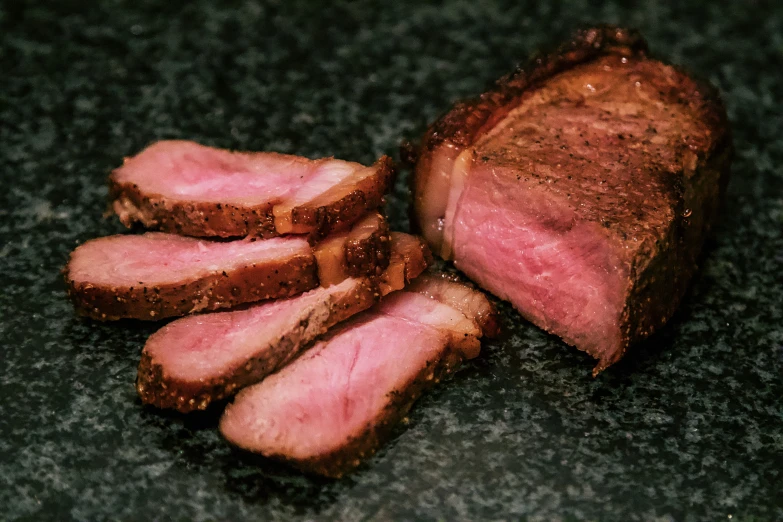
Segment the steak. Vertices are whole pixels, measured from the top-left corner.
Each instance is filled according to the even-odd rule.
[[[315,248],[314,252],[319,268],[319,279],[321,286],[328,286],[339,283],[348,277],[358,277],[366,275],[380,275],[389,264],[390,246],[390,235],[385,218],[378,213],[371,213],[356,223],[349,231],[333,234],[319,243]]]
[[[370,310],[350,320],[334,330],[298,359],[277,373],[239,393],[234,402],[228,406],[220,422],[220,430],[229,442],[247,450],[286,461],[303,470],[332,477],[339,477],[356,467],[375,452],[423,391],[454,370],[462,360],[478,356],[481,331],[478,324],[455,309],[419,292],[400,291],[394,293]]]
[[[500,334],[500,328],[496,310],[483,293],[477,292],[471,287],[461,282],[455,275],[441,272],[423,274],[410,284],[407,290],[413,292],[417,292],[436,300],[457,310],[477,324],[481,329],[484,336],[494,337]]]
[[[387,279],[383,273],[379,276],[349,278],[327,288],[320,287],[293,298],[260,303],[243,309],[192,316],[173,321],[150,337],[143,350],[137,378],[137,390],[143,402],[162,408],[173,408],[185,413],[197,409],[204,409],[213,401],[229,397],[244,386],[257,382],[286,364],[332,326],[368,308],[385,293],[403,288],[407,281],[394,278]],[[413,241],[394,241],[392,245],[392,263],[387,270],[396,275],[401,268],[412,279],[427,268],[426,246],[414,237],[395,233],[398,239],[404,237]]]
[[[432,256],[429,249],[419,236],[415,236],[399,232],[391,232],[391,241],[393,246],[390,256],[390,262],[379,282],[381,294],[385,295],[405,287],[411,281],[422,273],[424,269],[432,263]]]
[[[370,214],[348,233],[341,235],[334,247],[345,252],[340,258],[316,258],[314,248],[301,236],[289,236],[262,240],[248,239],[225,242],[209,241],[153,231],[142,235],[119,235],[91,240],[78,247],[72,254],[65,271],[69,294],[79,313],[100,320],[114,320],[124,318],[152,320],[230,307],[259,300],[291,296],[318,286],[320,276],[334,282],[335,273],[343,277],[375,275],[389,264],[389,233],[385,219],[378,214]]]
[[[356,163],[329,158],[314,160],[296,156],[267,152],[252,153],[228,151],[204,146],[188,141],[161,141],[151,145],[134,157],[129,158],[110,175],[110,194],[114,211],[126,226],[139,223],[148,228],[198,237],[234,237],[251,235],[267,238],[283,234],[311,234],[320,238],[333,231],[343,230],[370,211],[379,207],[388,188],[394,171],[391,159],[385,156],[369,167]]]
[[[634,31],[604,26],[581,31],[552,54],[535,57],[529,64],[500,79],[486,94],[457,104],[426,131],[418,157],[413,184],[415,220],[434,252],[449,260],[482,287],[514,305],[530,321],[598,359],[594,375],[620,359],[631,344],[650,335],[672,316],[692,277],[704,240],[716,219],[720,200],[727,186],[733,149],[725,111],[715,89],[692,79],[681,70],[648,57],[646,42]]]

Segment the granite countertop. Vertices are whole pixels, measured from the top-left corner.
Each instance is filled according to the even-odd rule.
[[[619,2],[503,3],[458,1],[429,6],[421,2],[167,2],[114,0],[93,2],[0,2],[0,500],[0,520],[59,520],[524,519],[535,520],[783,520],[783,42],[783,3],[768,1],[683,3],[647,2],[632,11]],[[116,219],[104,219],[107,172],[154,139],[184,138],[222,147],[338,157],[365,162],[395,151],[402,138],[415,136],[455,99],[475,93],[538,47],[565,34],[577,24],[601,20],[640,27],[656,54],[710,79],[724,92],[738,151],[723,215],[689,295],[669,325],[598,379],[590,378],[591,361],[501,306],[507,335],[484,345],[483,355],[419,401],[390,443],[360,471],[341,481],[319,480],[232,450],[216,433],[217,410],[184,417],[142,408],[133,387],[140,349],[156,325],[131,322],[103,324],[74,317],[59,271],[73,247],[90,238],[123,231]],[[389,203],[394,225],[407,228],[404,172]]]

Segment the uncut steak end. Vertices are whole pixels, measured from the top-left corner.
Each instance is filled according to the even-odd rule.
[[[530,321],[598,359],[594,375],[621,358],[630,344],[651,334],[671,317],[692,277],[704,240],[717,216],[719,202],[728,182],[732,145],[724,107],[714,89],[693,80],[681,70],[648,57],[645,42],[634,31],[604,26],[579,32],[553,54],[534,58],[530,64],[499,80],[492,89],[477,98],[459,103],[430,127],[424,137],[413,180],[416,221],[434,252],[449,260],[481,286],[513,304]]]

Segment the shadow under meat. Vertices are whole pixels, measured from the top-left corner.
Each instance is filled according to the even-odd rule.
[[[243,450],[232,446],[222,462],[222,467],[227,491],[242,498],[247,503],[256,505],[269,503],[275,500],[293,509],[297,514],[319,512],[334,503],[338,497],[336,486],[343,488],[354,483],[350,476],[339,479],[331,479],[302,472],[282,462]]]

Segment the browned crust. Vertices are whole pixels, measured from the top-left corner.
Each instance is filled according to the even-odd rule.
[[[350,231],[331,235],[314,247],[314,254],[317,260],[320,286],[330,286],[338,283],[349,277],[359,277],[380,275],[388,266],[391,246],[391,237],[385,217],[379,213],[375,212],[356,222]]]
[[[163,366],[155,361],[146,348],[142,353],[137,375],[136,388],[142,402],[160,408],[175,409],[183,413],[205,409],[211,403],[231,396],[244,387],[257,382],[281,368],[296,356],[314,340],[336,324],[368,308],[378,300],[379,294],[376,280],[365,279],[358,282],[355,291],[334,297],[309,309],[293,331],[283,332],[272,346],[260,346],[257,355],[239,364],[218,378],[204,382],[179,379],[167,375]]]
[[[135,286],[105,286],[73,281],[66,266],[65,275],[69,295],[78,313],[99,320],[117,320],[123,318],[146,320],[155,320],[198,312],[221,309],[259,300],[292,296],[318,286],[316,264],[312,255],[293,255],[268,263],[246,265],[233,270],[210,274],[205,277],[184,283],[150,286],[142,284]]]
[[[593,372],[594,376],[622,358],[630,345],[649,336],[671,318],[688,288],[690,280],[697,269],[698,258],[705,240],[718,217],[718,211],[728,183],[731,160],[734,152],[729,132],[707,158],[702,157],[687,187],[675,187],[680,193],[677,217],[670,226],[666,239],[656,245],[656,251],[643,258],[632,267],[631,281],[633,282],[621,316],[622,332],[621,349],[606,357],[601,357]]]
[[[379,208],[384,202],[384,195],[388,190],[396,172],[396,168],[391,158],[383,155],[373,166],[376,171],[374,175],[366,177],[358,183],[345,186],[338,185],[306,204],[293,208],[291,212],[291,223],[300,231],[302,226],[307,228],[314,239],[322,238],[332,231],[344,230],[370,211]]]
[[[271,203],[255,207],[248,207],[229,204],[180,201],[171,199],[160,195],[143,193],[136,184],[117,182],[113,174],[109,179],[109,195],[112,209],[124,225],[129,228],[138,223],[146,228],[195,237],[243,237],[252,235],[263,238],[270,238],[279,235],[275,229]]]
[[[681,79],[678,86],[661,93],[669,103],[686,106],[711,131],[708,144],[688,144],[699,160],[694,175],[686,180],[683,172],[676,175],[668,174],[668,187],[680,195],[681,206],[665,240],[657,245],[640,263],[638,255],[632,267],[629,294],[621,318],[621,347],[612,353],[593,354],[599,361],[593,372],[594,376],[621,358],[629,345],[648,336],[672,316],[687,288],[689,281],[696,269],[696,261],[706,236],[717,217],[717,211],[728,184],[733,145],[725,108],[717,90],[707,83],[694,80],[680,68],[674,67]],[[637,31],[606,25],[576,31],[570,40],[549,54],[535,56],[526,64],[498,80],[492,88],[478,97],[460,102],[428,128],[423,138],[415,174],[411,179],[415,201],[419,199],[425,191],[433,155],[440,146],[448,143],[459,150],[471,147],[477,138],[487,132],[517,106],[525,95],[558,73],[610,54],[640,57],[647,57],[647,44]],[[682,217],[687,208],[695,213],[699,209],[704,219]],[[423,228],[414,215],[411,222]]]
[[[647,43],[638,31],[609,25],[601,25],[576,31],[568,41],[549,53],[534,55],[527,63],[519,65],[513,72],[497,80],[491,89],[474,98],[457,102],[450,110],[429,126],[423,137],[416,172],[428,172],[427,166],[435,149],[447,142],[461,149],[471,146],[477,138],[492,128],[517,106],[523,96],[557,74],[582,64],[610,54],[645,57],[648,51]],[[725,108],[717,90],[706,82],[696,82],[698,89],[688,92],[684,98],[680,92],[675,91],[664,93],[673,103],[685,104],[719,137],[729,133]],[[425,188],[421,184],[427,180],[418,175],[411,177],[411,186],[415,197]],[[409,145],[404,144],[405,157],[410,161],[416,160],[414,152]],[[712,141],[714,147],[719,147],[724,140],[718,139]],[[411,222],[419,226],[416,216],[412,216]],[[714,149],[709,149],[704,156],[710,156]]]
[[[109,178],[109,195],[112,209],[127,228],[138,222],[146,228],[196,237],[236,237],[253,236],[268,238],[280,235],[274,226],[273,203],[250,207],[219,203],[210,203],[178,200],[155,194],[144,193],[135,183],[117,182],[115,172]],[[300,233],[311,233],[314,239],[322,238],[334,231],[344,230],[368,212],[381,206],[396,169],[390,157],[384,155],[373,166],[378,172],[357,185],[348,187],[336,187],[309,203],[293,209],[292,220]]]
[[[455,156],[461,151],[471,146],[479,136],[488,131],[504,118],[521,101],[522,97],[556,74],[608,54],[617,54],[629,56],[646,56],[647,44],[638,31],[605,25],[576,30],[571,38],[551,52],[533,55],[526,63],[518,65],[515,70],[497,80],[491,88],[477,97],[456,102],[450,110],[428,127],[422,139],[414,175],[410,179],[414,203],[409,210],[413,231],[424,232],[426,225],[418,220],[416,213],[420,211],[419,207],[426,195],[429,175],[435,153],[442,145],[456,148]],[[414,161],[415,151],[409,146],[404,146],[402,153],[406,161]],[[441,245],[431,245],[437,252]]]
[[[379,212],[367,217],[377,222],[372,230],[353,230],[349,233],[344,245],[345,261],[350,276],[355,277],[370,275],[379,275],[388,267],[391,253],[391,237],[387,220]],[[358,224],[364,223],[362,219]]]
[[[458,102],[444,115],[430,126],[425,134],[423,142],[425,150],[432,150],[443,142],[448,141],[463,148],[472,145],[477,137],[503,119],[518,103],[520,97],[533,88],[557,74],[582,63],[594,60],[607,54],[644,55],[648,45],[637,31],[606,25],[576,31],[568,42],[561,45],[553,52],[533,56],[526,64],[518,66],[513,72],[497,80],[493,87],[478,97]]]
[[[400,290],[426,270],[433,262],[432,254],[426,244],[421,237],[398,232],[391,232],[391,239],[392,246],[389,265],[380,277],[380,291],[383,296],[395,291]]]
[[[419,373],[410,384],[402,390],[389,393],[389,401],[383,412],[364,427],[364,429],[347,444],[332,452],[305,460],[290,459],[283,455],[270,455],[270,458],[286,462],[303,471],[317,474],[332,478],[339,478],[356,468],[364,461],[373,455],[388,438],[397,424],[405,418],[413,404],[422,394],[458,368],[463,359],[459,351],[447,347],[439,359],[430,361]]]

